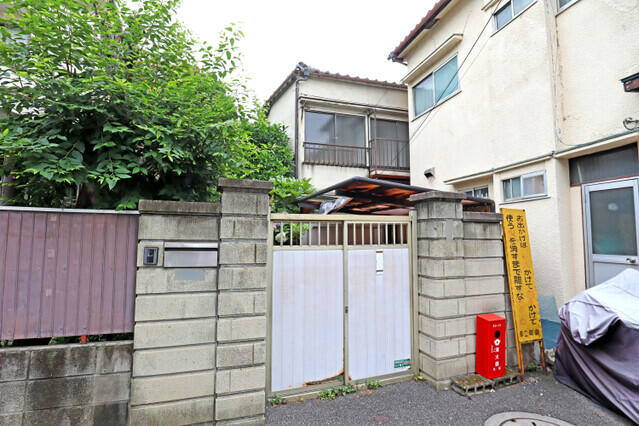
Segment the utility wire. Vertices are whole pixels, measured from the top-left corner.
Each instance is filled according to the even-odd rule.
[[[457,78],[461,69],[468,59],[479,41],[482,35],[493,19],[493,16],[500,6],[502,1],[503,0],[499,0],[493,9],[488,20],[486,22],[471,46],[467,54],[457,68],[447,85],[443,93],[445,93],[456,78],[461,82],[461,78]],[[404,151],[414,141],[416,137],[421,131],[431,115],[436,108],[437,102],[426,114],[413,134],[409,137],[409,141],[399,151],[393,160],[393,164]],[[467,69],[464,74],[464,77],[468,71]]]

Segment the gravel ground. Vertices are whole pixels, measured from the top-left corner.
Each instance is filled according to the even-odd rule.
[[[290,402],[286,405],[267,408],[267,425],[344,425],[375,424],[408,425],[422,424],[431,425],[483,425],[485,420],[494,414],[506,411],[519,411],[530,412],[554,417],[576,425],[632,425],[629,421],[601,407],[575,391],[557,382],[552,375],[535,374],[528,377],[525,382],[473,397],[469,399],[451,391],[437,391],[423,382],[412,381],[389,385],[374,391],[361,391],[332,401],[312,400],[301,402]]]

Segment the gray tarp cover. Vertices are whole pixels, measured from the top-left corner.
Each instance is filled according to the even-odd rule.
[[[639,425],[639,271],[627,269],[622,273],[603,283],[579,294],[560,308],[561,330],[556,351],[555,375],[559,381],[599,402],[603,405],[621,412]]]

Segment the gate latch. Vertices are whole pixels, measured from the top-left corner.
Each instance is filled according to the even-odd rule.
[[[348,306],[345,306],[344,310],[345,314],[348,314]]]

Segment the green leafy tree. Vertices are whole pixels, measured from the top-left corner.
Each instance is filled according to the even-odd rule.
[[[271,208],[273,212],[285,212],[294,213],[299,212],[298,199],[315,191],[309,179],[294,179],[293,174],[294,157],[284,126],[277,124],[270,124],[263,111],[259,111],[255,120],[245,122],[243,128],[249,137],[231,146],[228,160],[223,171],[225,176],[234,178],[268,180],[274,184],[271,193]]]
[[[250,100],[241,83],[232,77],[239,63],[238,42],[242,34],[232,27],[225,28],[216,47],[197,43],[174,17],[179,0],[145,0],[130,2],[121,0],[15,0],[0,21],[0,146],[3,158],[0,168],[0,176],[11,176],[12,193],[9,202],[24,205],[62,207],[135,208],[140,198],[204,201],[215,199],[215,184],[220,176],[275,179],[290,175],[291,157],[283,128],[268,124],[260,110],[247,106]]]

